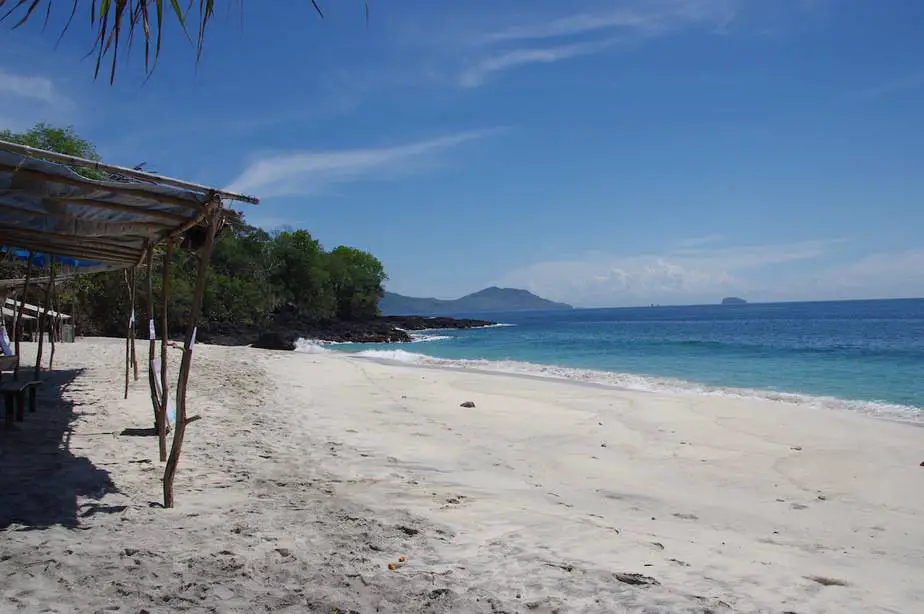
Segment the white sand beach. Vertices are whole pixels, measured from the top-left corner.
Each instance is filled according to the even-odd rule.
[[[122,400],[124,341],[93,339],[58,345],[55,382],[41,392],[39,410],[0,436],[0,612],[19,612],[683,612],[920,613],[924,598],[924,431],[917,426],[833,410],[719,397],[664,396],[498,374],[385,364],[341,354],[277,353],[246,348],[196,347],[188,408],[203,419],[190,424],[176,483],[177,506],[163,510],[156,439],[148,434],[153,422],[145,372]],[[401,555],[407,559],[392,572],[386,567]]]

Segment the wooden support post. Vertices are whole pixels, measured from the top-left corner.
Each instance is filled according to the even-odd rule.
[[[168,367],[167,344],[169,339],[168,304],[169,269],[171,264],[174,246],[171,239],[167,244],[163,261],[162,282],[162,315],[161,362],[161,390],[160,417],[158,431],[160,458],[161,462],[167,461],[166,438],[166,418],[168,402],[168,384],[167,371]]]
[[[133,369],[134,378],[135,382],[139,380],[139,368],[136,351],[136,344],[135,344],[137,333],[136,310],[136,304],[137,286],[136,282],[137,266],[129,271],[130,282],[131,286],[130,291],[131,298],[130,343],[130,357]]]
[[[130,365],[130,344],[131,330],[134,324],[133,319],[133,314],[130,314],[128,326],[126,330],[125,349],[125,361],[124,384],[124,397],[126,400],[128,396]],[[131,288],[128,277],[128,273],[126,270],[123,274],[129,293],[129,301],[131,304]]]
[[[39,380],[41,372],[41,366],[43,354],[44,337],[44,333],[46,326],[51,320],[48,313],[51,309],[52,289],[54,277],[54,269],[53,256],[48,253],[49,263],[49,278],[46,286],[44,308],[39,307],[38,320],[38,333],[39,335],[33,380]],[[51,334],[53,335],[53,329]]]
[[[55,313],[53,317],[52,322],[50,341],[49,371],[53,371],[53,363],[55,355],[56,343],[60,319],[60,314],[57,297],[57,290],[55,281],[56,269],[52,258],[52,263],[50,285],[51,296],[49,303],[52,307]]]
[[[187,386],[198,321],[202,307],[209,264],[220,217],[220,202],[218,207],[212,211],[205,245],[199,252],[199,263],[196,284],[186,334],[177,386],[176,407],[176,423],[174,427],[174,437],[164,476],[164,504],[166,508],[172,508],[174,504],[173,485],[181,451],[187,424],[186,399]]]
[[[161,432],[162,413],[161,408],[161,400],[157,392],[157,377],[153,368],[153,363],[156,356],[156,335],[154,301],[153,284],[153,247],[148,252],[146,257],[147,279],[147,313],[149,325],[148,379],[154,416],[155,431],[159,436]],[[165,444],[161,449],[161,461],[166,460]],[[162,442],[165,440],[158,438]]]
[[[20,339],[22,335],[22,317],[31,278],[34,252],[29,250],[25,281],[14,325],[15,349],[15,353],[17,357],[17,362],[14,371],[14,380],[18,380],[19,376],[21,360],[20,343]]]

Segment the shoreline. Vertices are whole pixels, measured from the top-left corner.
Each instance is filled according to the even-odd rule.
[[[339,344],[317,343],[305,340],[308,345],[315,345],[323,350],[398,366],[410,366],[481,373],[489,375],[504,375],[565,382],[627,392],[713,398],[727,398],[784,404],[811,409],[842,411],[898,422],[924,426],[924,407],[860,399],[852,399],[807,393],[767,389],[740,388],[732,386],[716,386],[694,381],[643,374],[564,366],[548,363],[538,363],[514,360],[462,359],[443,358],[401,348],[382,350],[375,349],[349,350],[349,343]],[[629,378],[641,383],[634,386],[617,381]],[[427,339],[400,345],[412,346],[422,342],[439,342]],[[407,359],[387,356],[401,352]],[[295,352],[313,353],[302,348]]]
[[[731,398],[646,394],[543,378],[440,368],[412,369],[337,352],[302,353],[197,344],[190,379],[189,411],[204,417],[189,427],[176,483],[177,508],[158,509],[162,470],[155,440],[133,432],[150,429],[151,409],[146,377],[130,384],[129,399],[122,399],[124,340],[85,340],[57,346],[55,378],[70,377],[59,392],[43,386],[38,407],[15,431],[0,433],[1,483],[8,495],[0,506],[0,531],[4,540],[2,597],[22,612],[56,611],[79,595],[86,610],[265,611],[500,612],[912,612],[923,597],[924,544],[915,539],[924,510],[919,432],[900,424],[838,411],[807,411],[802,407]],[[175,377],[180,353],[171,353],[170,377]],[[35,344],[22,344],[27,358]]]

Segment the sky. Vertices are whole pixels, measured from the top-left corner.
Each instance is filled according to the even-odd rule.
[[[132,166],[142,162],[159,173],[259,196],[260,206],[240,206],[249,222],[268,228],[306,228],[329,249],[343,243],[370,251],[382,260],[390,277],[386,288],[403,294],[452,298],[492,285],[525,288],[545,297],[585,307],[714,303],[731,294],[755,301],[922,297],[924,289],[924,2],[849,0],[506,0],[370,2],[367,22],[361,2],[322,0],[323,20],[307,2],[224,2],[210,24],[201,59],[176,25],[166,28],[157,68],[146,80],[139,43],[119,64],[116,83],[93,78],[92,36],[83,14],[57,43],[68,10],[12,31],[6,21],[0,37],[0,127],[21,130],[38,121],[73,126],[110,163]]]

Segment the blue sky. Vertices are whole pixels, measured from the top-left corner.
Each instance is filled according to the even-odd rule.
[[[160,173],[257,194],[263,203],[244,211],[252,222],[268,227],[303,226],[328,247],[351,244],[379,255],[390,274],[389,289],[407,294],[453,297],[493,284],[521,287],[581,306],[710,303],[732,294],[763,300],[924,296],[924,3],[917,0],[713,0],[372,2],[367,29],[361,2],[322,2],[326,19],[319,19],[308,2],[250,2],[230,2],[213,19],[201,63],[176,27],[166,32],[160,63],[150,80],[143,81],[141,48],[120,65],[117,84],[92,80],[91,35],[79,19],[56,48],[58,14],[44,33],[37,24],[0,36],[0,126],[22,129],[39,120],[75,126],[110,162],[131,165],[144,161]]]

